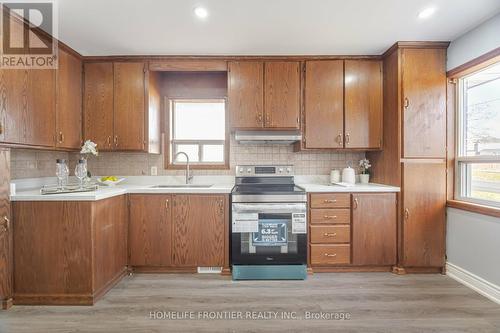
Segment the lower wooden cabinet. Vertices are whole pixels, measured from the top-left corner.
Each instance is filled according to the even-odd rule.
[[[9,196],[10,167],[9,160],[9,150],[0,148],[0,307],[4,309],[9,308],[12,304],[13,288],[12,267],[12,236],[10,207]]]
[[[367,193],[358,193],[352,195],[353,202],[352,209],[352,233],[353,237],[352,242],[352,263],[355,265],[365,265],[386,266],[395,265],[397,260],[396,253],[397,238],[396,221],[397,204],[395,193],[379,193],[375,194]]]
[[[14,231],[14,264],[16,268],[14,272],[14,304],[68,304],[91,305],[116,283],[126,273],[127,259],[127,249],[126,200],[124,195],[92,202],[72,201],[29,201],[13,203]]]
[[[140,271],[153,271],[174,269],[194,269],[199,266],[218,267],[228,267],[229,238],[228,233],[228,196],[207,194],[151,195],[133,194],[129,197],[130,211],[129,232],[130,245],[129,249],[130,265]]]
[[[396,193],[310,193],[309,198],[309,239],[310,259],[309,263],[313,270],[320,271],[333,271],[337,269],[366,270],[390,270],[392,266],[396,264],[397,234],[397,215]]]
[[[134,194],[129,196],[129,214],[130,218],[129,227],[129,264],[132,266],[166,266],[171,265],[172,224],[171,215],[171,203],[172,199],[171,195],[143,194]]]

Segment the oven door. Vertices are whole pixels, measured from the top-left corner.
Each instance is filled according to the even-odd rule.
[[[307,264],[307,219],[306,214],[307,210],[306,203],[232,203],[231,244],[231,262],[235,265],[299,264]]]

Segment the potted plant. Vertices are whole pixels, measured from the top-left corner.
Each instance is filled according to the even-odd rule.
[[[361,172],[359,176],[360,180],[360,183],[366,184],[369,183],[370,174],[369,172],[369,168],[371,168],[371,165],[369,160],[365,158],[359,161],[360,171]]]
[[[85,168],[87,171],[87,179],[90,180],[92,176],[89,170],[88,171],[87,160],[89,155],[98,156],[97,144],[93,142],[90,140],[86,140],[83,145],[81,149],[80,153],[82,156],[80,157],[84,160]]]

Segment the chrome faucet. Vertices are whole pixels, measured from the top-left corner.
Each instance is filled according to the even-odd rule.
[[[189,158],[187,154],[188,153],[183,152],[179,152],[175,154],[174,159],[175,160],[176,160],[178,155],[183,154],[186,158],[186,185],[190,184],[193,178],[193,177],[190,173],[190,167]]]

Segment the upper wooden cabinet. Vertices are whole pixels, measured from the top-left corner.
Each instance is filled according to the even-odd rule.
[[[356,148],[377,149],[382,147],[382,122],[383,118],[382,107],[382,63],[379,61],[363,60],[345,60],[345,148]]]
[[[352,244],[353,265],[363,265],[388,266],[396,264],[397,226],[397,205],[395,193],[356,193],[352,195],[352,233],[353,237]]]
[[[113,124],[113,65],[110,61],[103,63],[86,63],[84,67],[84,129],[84,140],[91,140],[97,144],[98,149],[103,150],[112,150]]]
[[[257,129],[261,128],[290,129],[298,129],[300,117],[300,63],[291,61],[278,61],[268,62],[243,61],[239,62],[229,62],[228,89],[228,100],[230,113],[231,129]]]
[[[27,92],[27,88],[26,84],[27,80],[27,70],[16,69],[8,70],[0,70],[1,78],[0,83],[1,87],[0,89],[2,96],[0,100],[0,140],[3,142],[21,144],[25,142],[25,133],[26,131],[24,119],[27,114],[27,105],[26,100]]]
[[[56,83],[57,87],[56,104],[56,146],[62,148],[77,149],[81,146],[82,136],[82,73],[83,72],[82,61],[75,56],[61,49],[59,51],[59,66],[57,72]]]
[[[343,60],[333,60],[331,61],[307,61],[305,67],[305,120],[304,139],[306,148],[343,148],[344,127],[343,124],[344,119],[343,110]]]
[[[403,102],[402,109],[404,126],[403,135],[403,144],[402,158],[444,158],[446,154],[446,132],[446,49],[416,49],[401,49],[402,71],[402,90]]]
[[[265,62],[264,87],[265,127],[274,128],[283,128],[298,129],[300,124],[300,62],[293,62],[278,61],[274,62]]]
[[[146,97],[148,89],[148,84],[154,84],[155,80],[149,81],[145,62],[103,62],[101,63],[86,63],[84,67],[85,76],[84,93],[84,140],[90,139],[95,142],[101,150],[140,151],[147,151],[153,153],[159,153],[159,138],[151,138],[150,135],[160,135],[159,131],[149,131],[149,127],[157,124],[149,124],[150,119],[159,119],[160,108],[149,106],[150,99]],[[151,100],[159,102],[159,97]],[[151,147],[149,143],[153,143],[155,148]]]
[[[263,93],[263,85],[264,75],[262,62],[230,62],[228,69],[229,73],[228,78],[228,105],[230,112],[230,120],[232,128],[261,128],[264,126]]]

